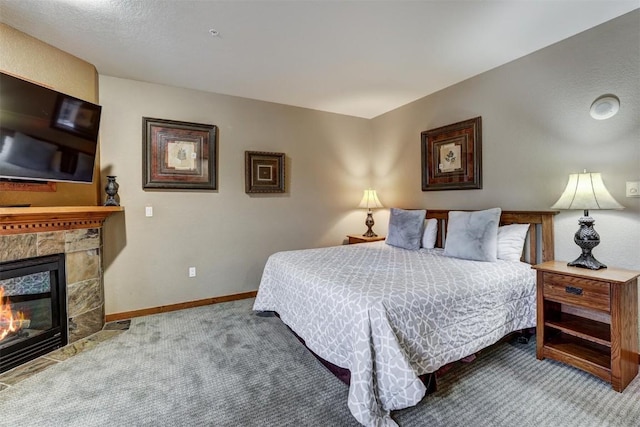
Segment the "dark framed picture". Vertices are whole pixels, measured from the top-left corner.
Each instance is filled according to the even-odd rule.
[[[421,132],[421,139],[422,191],[474,189],[482,189],[482,171],[481,156],[482,140],[481,117],[476,118]]]
[[[285,153],[245,151],[245,193],[285,193]]]
[[[101,106],[94,104],[69,96],[62,94],[58,94],[54,111],[51,122],[52,127],[77,136],[94,141],[97,139],[101,112]]]
[[[209,124],[201,124],[143,117],[143,189],[172,189],[217,190],[217,165],[216,146],[217,126]]]

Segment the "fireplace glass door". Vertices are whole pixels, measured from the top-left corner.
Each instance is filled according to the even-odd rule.
[[[66,305],[64,264],[64,254],[55,255],[8,262],[0,264],[0,372],[3,372],[62,346],[67,343]]]

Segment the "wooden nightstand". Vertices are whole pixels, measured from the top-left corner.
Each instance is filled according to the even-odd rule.
[[[637,280],[640,272],[610,268],[595,270],[567,266],[565,262],[549,261],[532,267],[537,270],[537,345],[536,354],[538,359],[550,358],[566,363],[590,373],[610,383],[615,391],[622,392],[638,373],[638,291]]]
[[[371,242],[383,240],[385,240],[385,237],[383,236],[369,237],[365,237],[361,235],[347,235],[348,239],[348,244],[366,243]]]

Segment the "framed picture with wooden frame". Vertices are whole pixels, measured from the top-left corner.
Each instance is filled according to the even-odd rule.
[[[245,151],[245,193],[285,193],[285,153]]]
[[[143,189],[217,190],[217,126],[209,124],[202,124],[143,117]]]
[[[472,119],[421,132],[422,191],[449,190],[482,189],[482,140],[481,117],[477,117]]]

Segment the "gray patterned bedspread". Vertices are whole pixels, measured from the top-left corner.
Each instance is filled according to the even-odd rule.
[[[440,249],[405,250],[378,242],[362,244],[274,253],[267,261],[254,306],[255,311],[276,311],[287,325],[303,339],[311,350],[331,363],[350,370],[351,378],[348,401],[349,410],[361,424],[368,426],[395,426],[389,411],[413,406],[423,398],[426,390],[418,376],[435,371],[443,365],[460,359],[496,342],[509,332],[535,326],[536,310],[535,274],[528,264],[508,261],[484,262],[462,260],[443,256]]]

